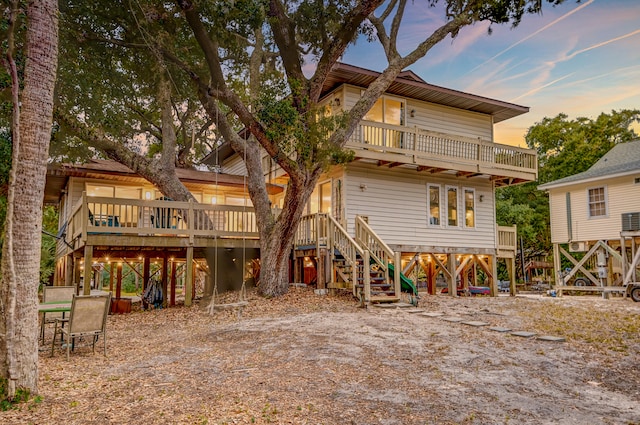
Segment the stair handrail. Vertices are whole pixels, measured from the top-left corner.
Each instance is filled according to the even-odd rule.
[[[368,302],[370,290],[369,286],[370,268],[369,261],[365,260],[369,258],[369,252],[361,247],[347,232],[333,216],[327,215],[327,235],[328,239],[327,246],[332,252],[336,248],[349,263],[352,269],[352,287],[355,296],[358,282],[358,263],[357,259],[358,253],[363,260],[363,264],[362,275],[365,288],[366,299]]]
[[[352,257],[350,250],[352,249],[363,257],[364,253],[364,250],[347,232],[334,217],[328,215],[327,226],[328,224],[327,235],[330,236],[332,247],[338,249],[345,258],[351,259]]]
[[[369,251],[371,257],[385,273],[385,280],[389,282],[389,263],[394,263],[396,271],[394,274],[394,280],[395,294],[398,295],[401,289],[400,278],[401,269],[400,258],[400,252],[396,252],[389,247],[375,232],[362,217],[356,216],[355,222],[356,232],[356,240],[365,250]]]
[[[389,262],[393,262],[395,258],[395,252],[382,240],[362,217],[356,215],[355,224],[355,239],[361,246],[370,251],[371,258],[381,267],[386,270]]]

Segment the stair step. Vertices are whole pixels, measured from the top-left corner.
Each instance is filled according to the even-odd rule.
[[[371,302],[396,302],[400,301],[400,298],[395,296],[372,296],[370,299]]]

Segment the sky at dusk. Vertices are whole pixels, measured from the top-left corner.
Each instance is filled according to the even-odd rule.
[[[595,118],[602,112],[609,113],[613,110],[640,108],[640,0],[584,0],[579,3],[568,1],[556,7],[545,4],[541,15],[527,15],[517,28],[494,25],[492,35],[487,35],[488,23],[480,23],[462,30],[455,39],[447,38],[432,49],[427,56],[409,68],[429,83],[530,107],[530,113],[500,123],[495,126],[494,142],[525,146],[524,136],[528,128],[545,117],[553,117],[560,113],[566,113],[570,119],[581,117]],[[436,9],[426,7],[425,1],[415,1],[411,7],[422,9],[409,14],[421,19],[407,19],[402,28],[400,47],[412,48],[444,20]],[[351,46],[343,58],[343,62],[382,72],[387,62],[377,42],[369,43],[361,39],[355,46]]]

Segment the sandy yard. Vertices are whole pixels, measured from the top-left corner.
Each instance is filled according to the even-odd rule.
[[[350,296],[319,296],[305,288],[292,288],[289,294],[276,300],[265,300],[250,292],[250,303],[240,320],[229,311],[208,315],[199,307],[144,311],[108,317],[108,357],[85,346],[77,347],[68,363],[61,348],[52,359],[48,350],[40,351],[40,401],[23,405],[17,410],[0,413],[1,424],[369,424],[400,425],[429,424],[640,424],[640,304],[621,298],[606,300],[594,297],[473,297],[423,296],[418,309],[359,308]],[[498,327],[566,338],[564,343],[515,336],[488,329]],[[450,320],[487,323],[480,327]]]

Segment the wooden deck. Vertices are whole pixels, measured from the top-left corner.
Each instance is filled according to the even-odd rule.
[[[516,182],[533,181],[537,178],[538,168],[537,154],[534,150],[499,144],[490,141],[430,131],[412,127],[397,126],[366,121],[362,120],[345,147],[355,150],[356,158],[376,160],[390,167],[404,165],[416,166],[419,171],[425,170],[433,172],[452,170],[470,175],[490,175],[498,183],[510,184]]]
[[[99,246],[121,246],[174,247],[197,246],[203,247],[224,246],[229,247],[238,246],[242,242],[257,247],[258,233],[254,209],[250,207],[223,205],[208,205],[195,203],[160,200],[140,200],[104,197],[91,197],[84,195],[73,208],[71,214],[60,233],[65,239],[58,244],[58,257],[86,245]]]

